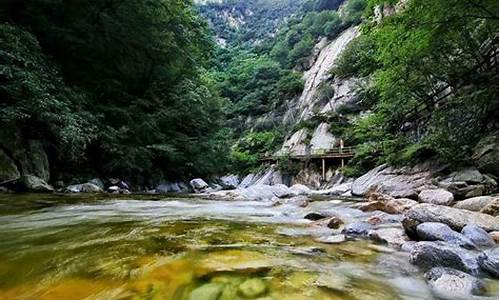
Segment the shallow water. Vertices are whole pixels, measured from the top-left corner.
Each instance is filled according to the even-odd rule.
[[[116,199],[106,196],[1,195],[0,202],[0,299],[176,299],[197,300],[238,299],[432,299],[420,273],[409,264],[405,253],[380,253],[368,241],[352,241],[337,245],[328,245],[315,242],[313,237],[332,234],[335,230],[311,226],[302,216],[311,211],[330,211],[342,216],[345,221],[366,218],[366,214],[354,209],[355,203],[336,201],[320,201],[311,203],[307,208],[253,201],[237,202],[213,201],[191,198],[156,199],[145,195],[140,200]]]

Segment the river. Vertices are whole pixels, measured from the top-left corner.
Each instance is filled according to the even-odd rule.
[[[269,202],[235,201],[213,201],[190,197],[161,199],[157,197],[128,195],[117,199],[110,196],[30,195],[0,195],[0,299],[135,299],[223,300],[236,299],[287,300],[302,299],[432,299],[421,273],[408,263],[407,254],[378,247],[367,241],[349,241],[334,245],[315,242],[315,237],[332,234],[337,230],[312,225],[302,217],[310,211],[331,211],[353,220],[365,218],[366,214],[354,208],[357,203],[346,201],[315,201],[305,208],[292,205],[275,205]]]

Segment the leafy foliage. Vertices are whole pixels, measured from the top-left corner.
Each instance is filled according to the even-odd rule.
[[[215,174],[223,169],[228,146],[220,132],[223,127],[225,103],[220,96],[211,74],[205,69],[213,55],[214,46],[206,22],[197,15],[190,2],[185,0],[123,1],[53,1],[31,0],[21,2],[9,0],[0,3],[0,16],[11,24],[2,26],[2,78],[0,85],[2,96],[2,122],[10,127],[24,126],[24,136],[28,139],[33,127],[39,138],[53,142],[55,156],[50,158],[53,165],[62,172],[70,170],[68,160],[61,158],[69,153],[77,153],[80,158],[72,166],[96,170],[101,175],[126,177],[137,182],[150,182],[152,174],[159,177],[174,178]]]
[[[498,117],[498,89],[497,64],[483,64],[488,58],[487,49],[496,50],[498,26],[498,3],[494,1],[445,1],[413,0],[407,2],[404,10],[390,17],[386,17],[380,25],[366,24],[363,35],[353,42],[344,53],[333,73],[339,76],[370,76],[372,84],[367,94],[372,99],[368,103],[373,112],[360,120],[351,131],[358,141],[370,144],[378,144],[380,160],[396,164],[401,164],[433,157],[447,161],[459,162],[466,159],[475,143],[486,133],[496,126]],[[432,91],[452,92],[447,98],[434,95]],[[368,160],[358,153],[357,161]],[[369,9],[375,5],[370,2]]]

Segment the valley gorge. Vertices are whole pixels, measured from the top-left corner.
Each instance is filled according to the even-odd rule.
[[[469,1],[439,2],[424,0],[392,1],[366,0],[288,0],[152,1],[150,6],[133,1],[74,4],[34,1],[0,3],[0,14],[5,20],[0,29],[0,145],[0,299],[177,299],[181,300],[310,299],[498,299],[498,3]]]

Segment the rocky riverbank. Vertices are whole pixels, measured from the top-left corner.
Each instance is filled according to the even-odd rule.
[[[373,248],[377,251],[387,253],[403,251],[410,263],[424,272],[427,283],[435,296],[444,299],[472,299],[483,295],[487,278],[498,279],[498,243],[499,229],[498,206],[498,179],[473,167],[446,172],[447,168],[428,163],[412,167],[398,168],[382,165],[355,179],[346,178],[340,174],[330,174],[327,182],[311,185],[314,175],[296,177],[288,182],[281,172],[272,166],[258,174],[250,174],[241,179],[235,175],[223,176],[208,183],[199,177],[187,183],[161,183],[153,189],[142,191],[153,194],[170,193],[195,193],[202,198],[231,201],[259,201],[268,202],[275,206],[309,208],[314,201],[356,197],[358,201],[356,207],[362,218],[352,219],[349,214],[332,211],[310,211],[302,217],[308,221],[317,242],[327,244],[337,244],[352,240],[367,239],[377,243]],[[85,193],[97,193],[128,194],[133,190],[125,181],[118,179],[93,179],[87,182],[54,188],[37,176],[25,175],[3,186],[14,191]]]

